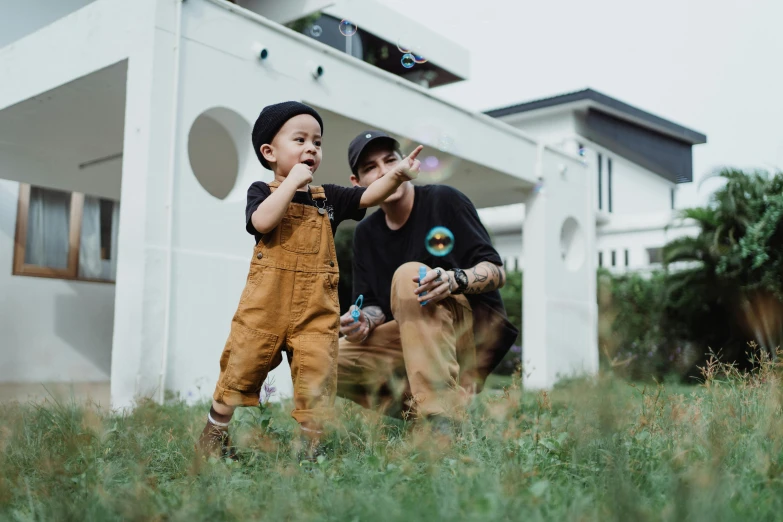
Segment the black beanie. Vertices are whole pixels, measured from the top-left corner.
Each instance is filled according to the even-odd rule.
[[[252,132],[252,142],[255,153],[263,166],[267,169],[272,169],[260,151],[260,147],[265,144],[269,144],[283,125],[290,119],[301,114],[308,114],[314,117],[318,122],[321,128],[321,134],[323,134],[323,120],[315,109],[299,102],[293,101],[289,101],[271,105],[264,107],[254,125]]]

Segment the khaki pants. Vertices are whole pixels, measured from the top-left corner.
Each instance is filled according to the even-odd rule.
[[[410,262],[399,267],[393,276],[391,292],[391,310],[396,319],[376,327],[364,343],[352,343],[341,337],[339,345],[337,394],[368,408],[376,408],[391,416],[405,416],[409,413],[419,416],[440,415],[453,416],[463,409],[474,390],[476,358],[471,307],[464,295],[451,296],[434,305],[421,306],[413,292],[418,285],[413,280],[422,264]]]

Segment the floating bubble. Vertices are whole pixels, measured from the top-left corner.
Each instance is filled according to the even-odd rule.
[[[539,179],[533,188],[533,194],[537,194],[543,191],[544,187],[544,183],[543,179],[539,178]]]
[[[351,36],[355,34],[358,30],[358,26],[346,19],[343,19],[339,25],[339,29],[341,33],[345,36]]]
[[[448,228],[441,226],[436,226],[430,230],[425,239],[425,245],[429,253],[435,256],[440,257],[448,255],[453,250],[454,244],[454,236]]]
[[[416,54],[413,54],[415,63],[418,64],[422,64],[427,63],[428,60],[424,57]]]
[[[454,173],[457,168],[457,163],[452,157],[439,157],[434,155],[430,155],[421,160],[421,167],[419,177],[417,182],[421,184],[434,184],[441,183],[453,177]],[[423,143],[420,141],[410,142],[409,147],[403,147],[404,151],[416,144]]]
[[[437,157],[433,156],[427,156],[422,162],[422,169],[426,172],[430,172],[434,171],[438,168],[440,163]]]
[[[321,26],[319,25],[313,25],[310,29],[310,33],[313,37],[317,38],[321,36],[322,32],[323,31]]]
[[[583,147],[581,147],[578,152],[579,156],[583,157],[586,156],[587,152],[587,149]]]
[[[413,55],[409,53],[407,53],[402,56],[401,63],[404,67],[409,69],[411,68],[416,64],[415,59]]]
[[[437,148],[445,152],[450,150],[454,144],[454,139],[449,136],[444,134],[439,137]]]
[[[404,54],[413,54],[418,59],[427,61],[420,53],[423,51],[421,42],[416,34],[411,34],[401,35],[397,42],[397,47],[400,52]]]

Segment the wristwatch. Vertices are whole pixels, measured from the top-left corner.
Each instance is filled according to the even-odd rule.
[[[455,283],[456,281],[457,286],[456,290],[450,292],[454,295],[462,294],[467,289],[468,285],[468,278],[466,273],[462,269],[458,268],[453,268]]]

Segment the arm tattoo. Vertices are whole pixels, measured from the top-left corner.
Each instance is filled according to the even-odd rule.
[[[480,283],[486,281],[488,277],[486,271],[479,269],[483,263],[481,263],[473,267],[472,271],[475,277],[475,281]]]
[[[503,283],[503,274],[499,267],[493,263],[489,262],[481,262],[470,270],[474,277],[473,281],[469,283],[468,288],[463,292],[466,294],[479,294],[493,291],[501,287]]]
[[[384,315],[379,306],[367,306],[363,311],[368,323],[370,330],[372,330],[377,326],[383,324],[386,320],[385,313]]]

